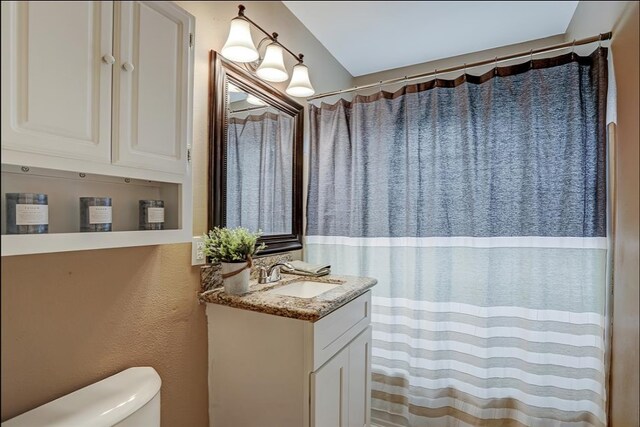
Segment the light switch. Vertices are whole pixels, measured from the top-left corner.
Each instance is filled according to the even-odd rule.
[[[202,236],[192,236],[192,265],[202,265],[206,263],[206,257],[204,254],[204,242]]]

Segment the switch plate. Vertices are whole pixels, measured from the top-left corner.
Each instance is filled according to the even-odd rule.
[[[192,266],[198,265],[202,265],[206,263],[206,257],[204,254],[204,242],[202,236],[192,236]]]

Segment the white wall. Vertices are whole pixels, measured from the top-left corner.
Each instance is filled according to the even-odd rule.
[[[566,41],[593,36],[611,31],[619,20],[627,6],[633,2],[627,1],[580,1],[566,32]]]

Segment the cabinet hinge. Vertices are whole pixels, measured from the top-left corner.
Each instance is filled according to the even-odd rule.
[[[194,42],[194,35],[193,33],[189,33],[189,47],[192,48],[193,48]]]
[[[189,146],[187,149],[187,162],[190,163],[191,163],[191,149]]]

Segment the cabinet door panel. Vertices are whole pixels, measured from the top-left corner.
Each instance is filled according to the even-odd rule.
[[[114,96],[118,99],[114,104],[114,136],[113,152],[115,164],[176,173],[184,173],[186,168],[190,57],[189,36],[191,29],[190,15],[169,2],[134,1],[130,2],[118,2],[116,6],[116,38],[118,66],[114,76]]]
[[[361,427],[370,425],[370,396],[371,392],[370,379],[371,347],[371,325],[366,330],[350,343],[348,347],[349,353],[348,388],[349,400],[349,427]]]
[[[311,374],[311,427],[346,427],[347,423],[348,397],[348,386],[347,381],[348,373],[349,355],[348,348],[345,348],[334,356],[334,357],[316,371]]]
[[[108,163],[110,159],[111,129],[111,81],[113,65],[102,60],[103,56],[112,54],[112,28],[113,6],[111,2],[74,1],[70,2],[2,2],[2,148],[7,149]]]

